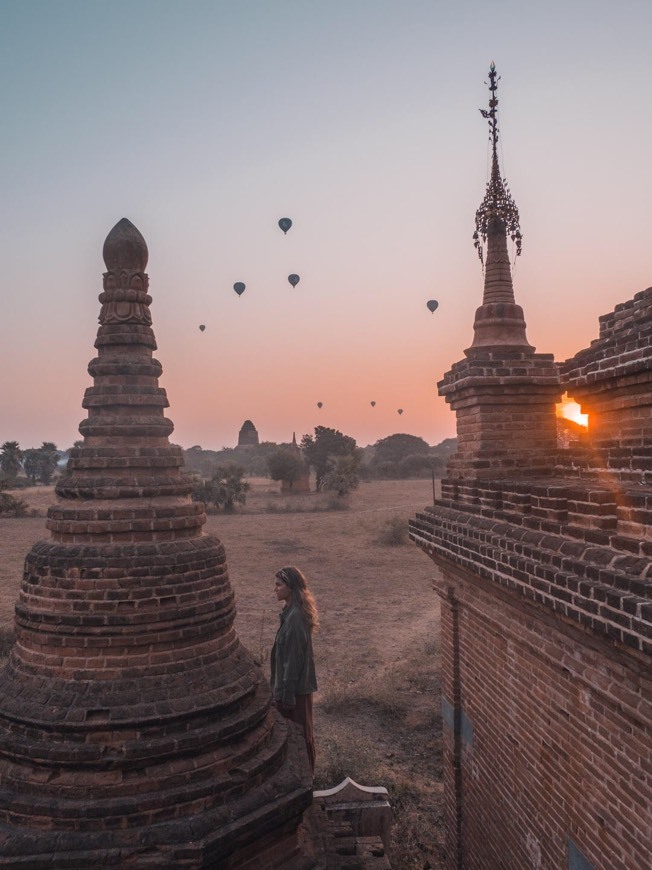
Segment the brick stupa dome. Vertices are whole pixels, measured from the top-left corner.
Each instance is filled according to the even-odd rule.
[[[190,485],[182,473],[182,450],[168,442],[174,425],[163,415],[169,401],[157,382],[162,367],[151,355],[157,346],[150,322],[146,243],[134,225],[124,218],[112,229],[103,248],[106,265],[95,357],[88,366],[93,382],[82,401],[89,415],[79,426],[84,445],[72,450],[66,473],[57,486],[57,502],[48,512],[49,539],[37,543],[28,554],[15,617],[16,641],[7,666],[0,675],[0,866],[63,868],[112,865],[135,867],[262,867],[260,854],[274,854],[277,866],[296,866],[296,828],[311,797],[311,781],[303,746],[292,727],[270,708],[270,689],[234,631],[235,608],[222,543],[202,533],[205,506],[190,501]]]

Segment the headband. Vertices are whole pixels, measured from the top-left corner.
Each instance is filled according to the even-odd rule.
[[[291,578],[283,568],[277,572],[275,576],[283,582],[291,589],[293,584]]]

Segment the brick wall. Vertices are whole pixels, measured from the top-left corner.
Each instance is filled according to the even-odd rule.
[[[633,662],[542,611],[453,572],[446,572],[438,585],[442,598],[442,625],[446,810],[448,837],[448,867],[481,868],[560,868],[569,866],[573,853],[584,856],[588,866],[609,870],[648,867],[652,828],[650,801],[650,674],[645,662]],[[457,832],[461,835],[458,854]]]

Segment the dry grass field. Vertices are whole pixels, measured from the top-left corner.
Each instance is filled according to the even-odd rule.
[[[268,658],[278,620],[278,606],[273,591],[273,573],[285,564],[296,564],[309,576],[320,610],[321,626],[314,640],[319,690],[316,695],[317,787],[331,787],[347,775],[364,785],[386,785],[395,807],[394,844],[391,857],[395,870],[439,867],[441,846],[440,709],[438,656],[439,606],[430,581],[435,568],[428,558],[400,535],[410,516],[432,500],[432,488],[429,480],[379,481],[364,483],[348,498],[346,509],[333,510],[333,496],[322,494],[282,496],[274,482],[254,478],[245,509],[235,515],[211,514],[205,528],[224,542],[238,606],[236,625],[240,638],[268,671]],[[49,535],[44,526],[45,513],[54,496],[51,487],[17,491],[42,516],[0,520],[0,629],[11,630],[13,607],[20,581],[24,556],[34,542]]]

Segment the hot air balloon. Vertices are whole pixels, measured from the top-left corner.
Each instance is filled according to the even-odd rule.
[[[426,304],[431,313],[434,313],[435,311],[438,307],[438,301],[434,300],[429,300]]]
[[[278,225],[285,235],[288,231],[292,226],[292,219],[285,217],[278,220]]]
[[[242,295],[246,288],[246,285],[242,282],[236,282],[233,286],[234,291],[238,294],[238,296]]]
[[[375,407],[376,403],[375,401],[371,401],[370,403],[371,407]]]
[[[318,403],[317,401],[317,406],[320,410],[322,408],[323,404],[324,403],[320,401]]]
[[[294,288],[298,284],[300,280],[300,276],[296,274],[291,274],[287,277],[289,282]]]
[[[199,328],[202,333],[205,329],[206,328],[204,324],[202,324],[198,326],[200,327]]]
[[[400,415],[404,414],[403,413],[403,409],[401,408],[399,408],[397,412]]]

